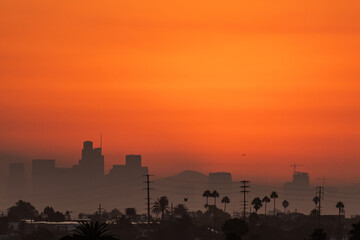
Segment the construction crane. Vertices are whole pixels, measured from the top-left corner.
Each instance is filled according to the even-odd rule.
[[[291,165],[289,166],[292,167],[294,170],[294,175],[296,172],[296,167],[303,166],[305,165],[301,165],[294,163]]]

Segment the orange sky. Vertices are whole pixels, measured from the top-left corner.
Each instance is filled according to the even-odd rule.
[[[310,172],[315,184],[316,178],[326,176],[330,181],[359,182],[360,94],[360,2],[347,0],[239,1],[190,1],[186,0],[130,1],[109,0],[105,1],[74,0],[0,0],[0,79],[1,83],[0,151],[5,162],[8,155],[26,159],[45,157],[57,159],[60,166],[70,166],[80,157],[81,141],[89,139],[99,143],[99,134],[103,133],[104,150],[107,170],[114,163],[123,163],[124,154],[140,153],[154,175],[165,176],[186,169],[194,169],[206,173],[210,171],[231,171],[236,179],[246,178],[256,181],[284,181],[290,177],[290,163],[295,162],[306,165],[302,169]]]

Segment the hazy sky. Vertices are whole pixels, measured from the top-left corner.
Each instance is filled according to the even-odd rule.
[[[292,162],[306,165],[301,169],[310,171],[312,179],[325,176],[332,182],[339,180],[343,182],[359,181],[360,153],[360,80],[360,1],[339,0],[245,1],[241,0],[223,1],[182,0],[178,1],[160,0],[156,1],[22,0],[0,0],[0,110],[0,153],[27,159],[46,157],[57,159],[60,166],[69,166],[79,159],[83,140],[94,140],[98,146],[101,131],[103,135],[103,146],[107,170],[112,164],[124,162],[124,154],[142,154],[145,163],[155,175],[164,176],[188,169],[203,171],[231,171],[237,179],[246,178],[259,181],[267,180],[282,181],[290,178],[291,170],[289,166]]]

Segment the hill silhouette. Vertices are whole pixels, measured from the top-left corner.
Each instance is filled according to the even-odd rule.
[[[202,183],[207,183],[208,181],[208,176],[196,171],[190,170],[186,170],[182,172],[181,172],[178,174],[161,179],[159,180],[174,180],[191,182]]]

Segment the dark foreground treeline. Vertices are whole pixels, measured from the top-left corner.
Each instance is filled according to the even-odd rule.
[[[344,215],[327,216],[307,215],[296,213],[261,215],[254,213],[242,218],[232,218],[229,214],[213,205],[206,205],[204,211],[190,212],[184,204],[178,204],[174,208],[170,208],[165,198],[160,198],[152,207],[152,218],[149,225],[143,215],[136,214],[136,209],[132,208],[125,209],[124,213],[115,208],[109,212],[101,210],[82,218],[71,219],[70,213],[60,213],[49,206],[40,212],[28,202],[20,201],[8,209],[7,214],[0,217],[0,239],[19,240],[69,240],[73,239],[110,240],[118,239],[123,240],[227,240],[308,240],[355,240],[360,239],[360,222],[356,224],[356,219],[345,219]],[[74,226],[71,230],[66,230],[63,226]]]

